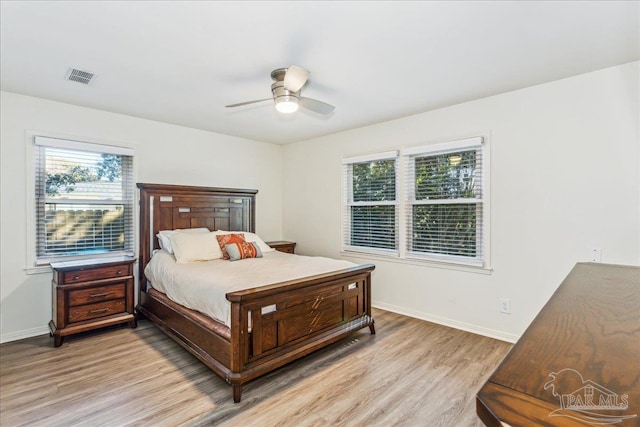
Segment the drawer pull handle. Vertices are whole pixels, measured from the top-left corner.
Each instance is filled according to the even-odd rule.
[[[107,312],[109,311],[109,308],[105,308],[103,309],[93,310],[88,313],[91,314]]]
[[[122,273],[122,270],[118,270],[117,273],[119,275],[123,274]]]
[[[91,294],[90,293],[89,298],[94,298],[103,297],[111,294],[113,292],[103,292],[105,293]]]
[[[77,275],[75,277],[74,275],[74,280],[77,280],[81,277]]]

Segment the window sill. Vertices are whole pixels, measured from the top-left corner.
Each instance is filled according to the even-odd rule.
[[[28,266],[23,269],[27,275],[31,275],[51,273],[52,269],[50,265],[51,263],[63,261],[78,261],[88,259],[105,259],[124,257],[136,257],[132,252],[109,252],[111,253],[91,254],[85,255],[54,258],[48,258],[39,260],[38,264],[33,266]]]
[[[340,253],[343,257],[370,260],[376,260],[401,264],[412,265],[431,268],[435,268],[472,273],[479,274],[488,275],[492,274],[493,269],[489,267],[478,267],[469,265],[459,264],[448,262],[442,262],[427,260],[401,258],[396,255],[392,256],[361,252],[347,251],[341,251]]]
[[[25,267],[24,270],[27,275],[32,275],[49,273],[50,274],[52,270],[49,264],[46,265],[29,267]]]

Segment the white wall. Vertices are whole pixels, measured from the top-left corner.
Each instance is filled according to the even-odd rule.
[[[27,237],[26,223],[28,199],[25,166],[31,160],[26,158],[26,131],[33,130],[50,132],[83,138],[97,139],[117,145],[134,148],[137,165],[135,172],[138,182],[194,185],[258,189],[256,221],[257,231],[265,240],[282,238],[282,146],[248,140],[50,101],[6,92],[0,92],[0,191],[0,342],[44,333],[51,316],[51,273],[28,275],[24,270],[27,265]]]
[[[491,171],[491,253],[493,272],[488,275],[364,258],[347,258],[357,262],[375,262],[373,303],[381,307],[509,340],[517,338],[577,261],[586,261],[591,247],[602,247],[603,262],[640,265],[640,235],[639,62],[604,70],[422,114],[283,147],[0,91],[0,342],[43,333],[51,316],[50,273],[26,275],[27,237],[26,130],[37,130],[101,140],[136,149],[136,181],[258,189],[256,231],[267,240],[285,238],[298,241],[297,252],[341,258],[341,157],[467,137],[479,131],[490,132]],[[499,298],[512,299],[512,315],[499,314]]]
[[[640,265],[640,225],[639,80],[639,62],[628,64],[355,130],[288,145],[284,150],[284,199],[283,217],[284,237],[298,242],[298,253],[341,257],[341,157],[350,156],[472,136],[478,132],[490,132],[491,226],[491,255],[493,271],[490,275],[386,261],[378,258],[345,258],[357,262],[372,262],[377,265],[373,278],[373,301],[376,306],[512,341],[521,334],[576,262],[587,261],[591,247],[602,248],[602,262]],[[512,315],[499,314],[499,298],[511,298]]]

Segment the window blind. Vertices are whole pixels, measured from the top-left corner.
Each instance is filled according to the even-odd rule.
[[[405,238],[407,257],[453,260],[474,265],[482,265],[484,256],[483,251],[483,161],[482,138],[474,138],[467,140],[414,148],[404,151],[406,186],[405,216],[404,220],[407,225]]]
[[[34,141],[36,228],[36,259],[39,264],[62,258],[123,254],[134,254],[134,210],[133,151],[125,148],[35,136]]]
[[[397,183],[397,150],[372,156],[363,156],[343,159],[343,189],[344,193],[343,214],[343,247],[348,250],[398,253],[398,234],[397,230],[398,214]]]

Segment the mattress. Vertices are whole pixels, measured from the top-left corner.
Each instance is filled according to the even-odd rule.
[[[177,263],[174,256],[163,250],[155,253],[145,269],[145,275],[153,288],[167,295],[169,299],[181,305],[202,313],[230,327],[230,304],[225,295],[230,292],[264,286],[315,275],[333,272],[352,267],[357,265],[347,261],[321,257],[312,257],[288,254],[276,251],[264,253],[262,258],[243,259],[239,261],[217,260],[184,264]]]

